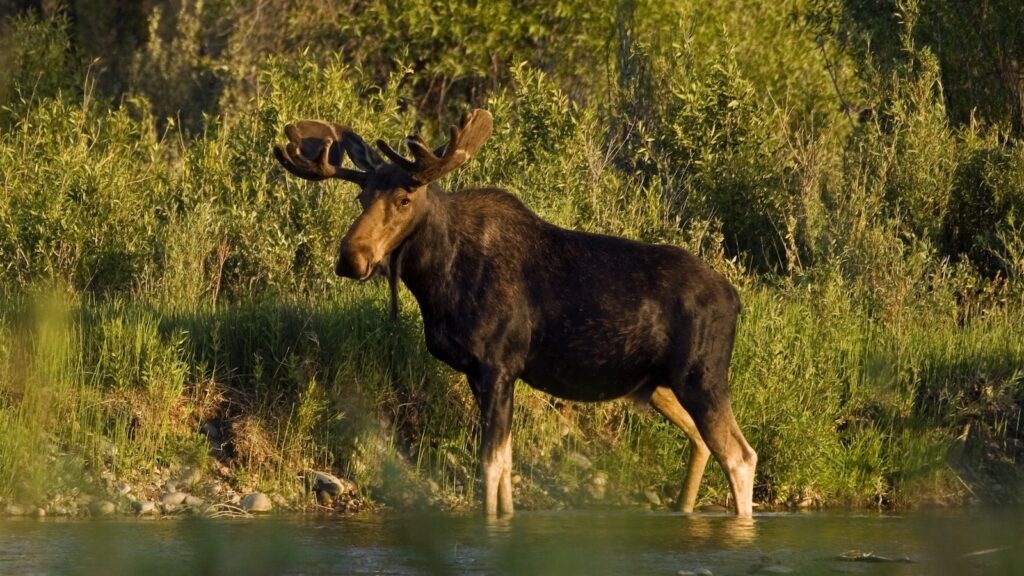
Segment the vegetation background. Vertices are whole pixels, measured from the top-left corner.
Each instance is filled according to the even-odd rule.
[[[299,507],[313,505],[297,475],[313,468],[352,478],[366,497],[385,504],[459,506],[474,500],[476,411],[464,380],[425,353],[415,302],[405,293],[399,326],[387,322],[385,288],[331,277],[336,242],[358,210],[348,184],[303,182],[286,176],[269,153],[285,122],[305,117],[335,120],[394,143],[411,131],[439,140],[467,106],[486,106],[496,117],[496,133],[478,156],[444,185],[501,185],[557,225],[685,246],[737,284],[745,301],[731,376],[738,419],[760,457],[754,497],[766,505],[894,506],[1020,501],[1024,371],[1024,4],[1016,0],[671,0],[407,0],[0,0],[0,498],[44,506],[74,493],[116,497],[118,483],[144,483],[160,470],[191,466],[243,490],[266,490]],[[519,502],[528,506],[580,505],[596,500],[594,478],[608,478],[603,503],[632,503],[652,491],[669,504],[683,476],[685,439],[661,419],[625,403],[568,404],[520,386],[514,436]],[[723,503],[728,496],[723,475],[712,465],[701,501]]]

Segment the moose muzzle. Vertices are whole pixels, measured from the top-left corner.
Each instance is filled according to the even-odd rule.
[[[335,268],[336,275],[359,280],[365,280],[371,276],[378,261],[374,257],[372,247],[363,243],[354,241],[347,235],[341,242],[339,253]]]

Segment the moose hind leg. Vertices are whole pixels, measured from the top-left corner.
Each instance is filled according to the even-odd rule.
[[[751,516],[753,507],[753,486],[757,455],[744,437],[737,423],[730,403],[727,378],[724,369],[717,374],[696,369],[689,372],[684,385],[672,387],[678,400],[692,416],[701,436],[716,459],[722,467],[729,481],[736,506],[736,513],[740,516]]]
[[[690,440],[691,452],[684,481],[681,488],[678,501],[680,510],[685,513],[692,513],[696,504],[699,488],[706,465],[710,456],[710,452],[690,414],[684,409],[670,389],[663,387],[658,387],[654,391],[650,399],[651,406],[667,419],[682,430]]]

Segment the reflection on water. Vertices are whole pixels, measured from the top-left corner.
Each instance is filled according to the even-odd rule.
[[[1018,520],[1020,511],[981,511],[894,515],[840,513],[766,514],[743,520],[724,515],[682,516],[664,513],[582,511],[521,513],[511,519],[488,521],[476,515],[416,514],[388,514],[351,518],[302,517],[270,518],[242,521],[124,520],[104,521],[0,520],[0,574],[143,574],[153,576],[180,574],[588,574],[675,574],[681,570],[709,570],[714,574],[822,574],[847,573],[871,575],[1024,574],[1024,530]],[[838,555],[854,550],[872,554],[859,562],[841,561]],[[906,558],[909,562],[879,562]]]

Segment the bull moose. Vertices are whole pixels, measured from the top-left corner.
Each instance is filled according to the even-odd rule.
[[[474,188],[446,194],[435,182],[471,158],[491,135],[492,114],[477,108],[467,113],[446,144],[432,151],[418,135],[405,139],[413,159],[402,156],[381,139],[376,142],[380,154],[348,127],[310,119],[284,126],[288,142],[274,146],[275,156],[290,173],[309,180],[337,178],[359,185],[362,211],[342,238],[334,272],[340,276],[364,281],[381,270],[390,282],[393,316],[399,279],[419,302],[429,353],[466,375],[482,417],[480,448],[486,514],[513,513],[511,431],[515,379],[552,395],[575,401],[601,401],[624,397],[647,403],[686,433],[693,449],[679,499],[682,511],[692,512],[709,455],[714,455],[728,477],[738,516],[751,516],[756,454],[744,438],[732,410],[727,376],[740,306],[737,290],[721,275],[684,249],[564,229],[542,220],[513,195],[498,188]],[[342,167],[346,153],[356,169]]]

